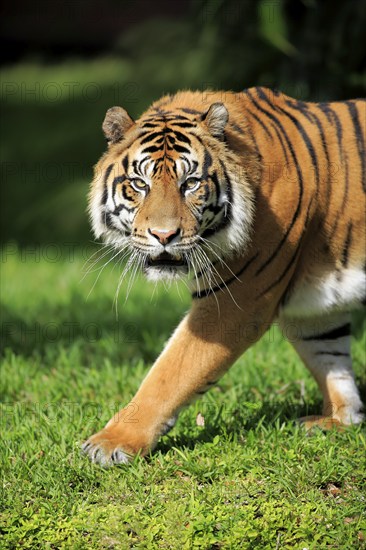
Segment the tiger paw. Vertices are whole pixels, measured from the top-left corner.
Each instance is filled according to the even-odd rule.
[[[145,455],[149,450],[150,446],[139,440],[138,434],[128,434],[118,426],[111,428],[107,425],[104,429],[92,436],[81,445],[81,449],[90,459],[94,463],[99,464],[103,467],[108,467],[119,464],[129,464],[137,454]]]
[[[342,431],[345,429],[345,425],[337,419],[327,416],[318,416],[314,415],[312,416],[308,416],[298,419],[298,422],[308,431],[313,430],[311,429],[318,428],[324,430],[336,429],[338,431]]]
[[[94,463],[99,464],[103,467],[109,467],[116,464],[126,464],[132,460],[133,456],[130,452],[127,452],[119,440],[110,433],[110,430],[104,429],[99,432],[90,437],[90,438],[81,445],[82,450],[90,459]]]

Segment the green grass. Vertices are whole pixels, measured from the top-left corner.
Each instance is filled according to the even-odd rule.
[[[160,291],[151,298],[153,288],[138,280],[125,304],[121,290],[118,321],[112,307],[119,267],[107,266],[87,299],[97,271],[81,281],[83,261],[79,253],[73,257],[63,250],[57,262],[49,261],[51,252],[32,256],[29,251],[21,254],[9,247],[2,263],[2,334],[4,349],[1,373],[2,401],[2,426],[1,467],[3,482],[0,548],[130,548],[279,549],[366,548],[365,465],[366,438],[364,427],[307,436],[293,421],[298,416],[319,411],[321,404],[317,387],[291,348],[275,328],[241,358],[212,392],[183,412],[174,430],[162,439],[156,451],[148,459],[137,458],[132,465],[105,470],[88,462],[79,452],[79,443],[104,425],[114,411],[129,400],[176,323],[190,305],[185,290]],[[365,331],[358,317],[353,347],[358,386],[365,388]],[[197,413],[204,415],[205,427],[197,426]]]

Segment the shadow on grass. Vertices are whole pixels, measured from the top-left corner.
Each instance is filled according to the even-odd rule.
[[[2,313],[1,322],[1,349],[11,348],[14,353],[28,357],[34,354],[43,356],[52,349],[69,348],[76,344],[85,349],[93,348],[94,352],[98,354],[98,346],[104,342],[109,347],[101,346],[104,356],[109,355],[110,360],[114,360],[117,354],[118,360],[141,359],[151,362],[161,350],[164,344],[182,317],[186,304],[179,304],[176,298],[167,292],[159,296],[155,303],[146,302],[146,297],[132,293],[126,305],[121,307],[117,318],[111,298],[107,296],[97,296],[93,299],[86,300],[85,295],[74,291],[66,304],[53,304],[48,301],[39,302],[32,310],[27,310],[20,316],[18,306],[17,311],[4,304],[0,304]],[[352,331],[355,338],[360,339],[365,331],[365,320],[363,311],[353,313],[352,324]]]
[[[156,450],[165,454],[173,447],[193,450],[197,444],[204,443],[212,443],[215,436],[219,436],[224,434],[237,438],[245,438],[245,434],[250,431],[254,431],[260,426],[266,428],[273,428],[276,424],[299,425],[298,420],[302,417],[321,414],[322,408],[322,400],[319,393],[318,398],[311,402],[302,404],[289,401],[285,402],[277,402],[274,400],[262,402],[260,407],[256,410],[249,410],[248,407],[242,406],[233,407],[231,414],[225,414],[226,418],[222,414],[223,407],[213,420],[205,415],[205,427],[199,434],[195,434],[191,436],[187,434],[168,435],[159,442]],[[366,403],[366,382],[364,382],[358,385],[363,403]]]
[[[117,320],[110,297],[101,297],[86,301],[84,296],[74,292],[67,304],[53,304],[45,301],[41,302],[31,311],[26,311],[23,315],[5,305],[2,308],[1,348],[5,349],[9,348],[16,354],[26,357],[37,356],[43,358],[53,356],[62,350],[67,351],[76,346],[80,351],[82,362],[87,362],[92,353],[94,361],[98,359],[113,361],[143,360],[151,362],[161,350],[164,344],[183,315],[174,298],[170,298],[168,293],[163,295],[153,304],[146,304],[142,299],[130,297],[125,313],[122,308]]]
[[[320,399],[314,403],[301,405],[290,403],[263,402],[260,409],[249,412],[248,408],[240,407],[233,409],[232,414],[229,418],[224,418],[219,414],[213,422],[205,417],[205,428],[196,436],[191,437],[185,434],[179,435],[169,436],[159,443],[157,449],[165,454],[172,446],[180,448],[194,449],[197,444],[202,443],[211,443],[213,439],[216,435],[231,435],[235,437],[245,436],[246,432],[257,429],[259,425],[266,427],[274,426],[277,422],[281,423],[294,423],[297,419],[307,415],[318,414],[321,409],[322,403]]]

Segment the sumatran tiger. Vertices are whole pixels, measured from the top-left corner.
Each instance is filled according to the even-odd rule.
[[[188,276],[192,290],[192,308],[177,328],[130,403],[113,417],[102,430],[83,443],[83,450],[94,461],[104,466],[127,462],[138,453],[145,456],[157,444],[158,438],[172,428],[182,407],[210,389],[244,351],[262,336],[275,320],[283,327],[295,327],[296,337],[291,339],[296,350],[316,380],[324,400],[322,415],[301,418],[307,428],[317,425],[324,428],[362,422],[362,403],[355,383],[350,354],[350,310],[366,302],[365,203],[366,181],[365,152],[366,100],[313,103],[300,101],[266,88],[252,88],[239,93],[182,91],[158,100],[135,122],[122,107],[113,107],[107,111],[103,127],[109,146],[96,166],[90,193],[89,207],[94,234],[120,251],[131,251],[129,263],[132,269],[140,268],[152,282]]]

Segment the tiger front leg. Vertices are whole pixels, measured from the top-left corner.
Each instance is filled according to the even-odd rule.
[[[102,430],[88,439],[83,445],[83,450],[93,462],[106,466],[119,463],[126,463],[137,454],[145,455],[155,447],[160,437],[172,428],[181,408],[188,404],[198,397],[221,377],[243,351],[259,338],[269,324],[263,323],[257,329],[254,336],[243,328],[254,325],[253,318],[248,316],[243,320],[238,311],[233,313],[232,304],[222,305],[219,316],[216,303],[211,299],[204,299],[199,305],[195,304],[189,314],[181,323],[173,335],[165,349],[149,372],[130,404],[115,415]]]

